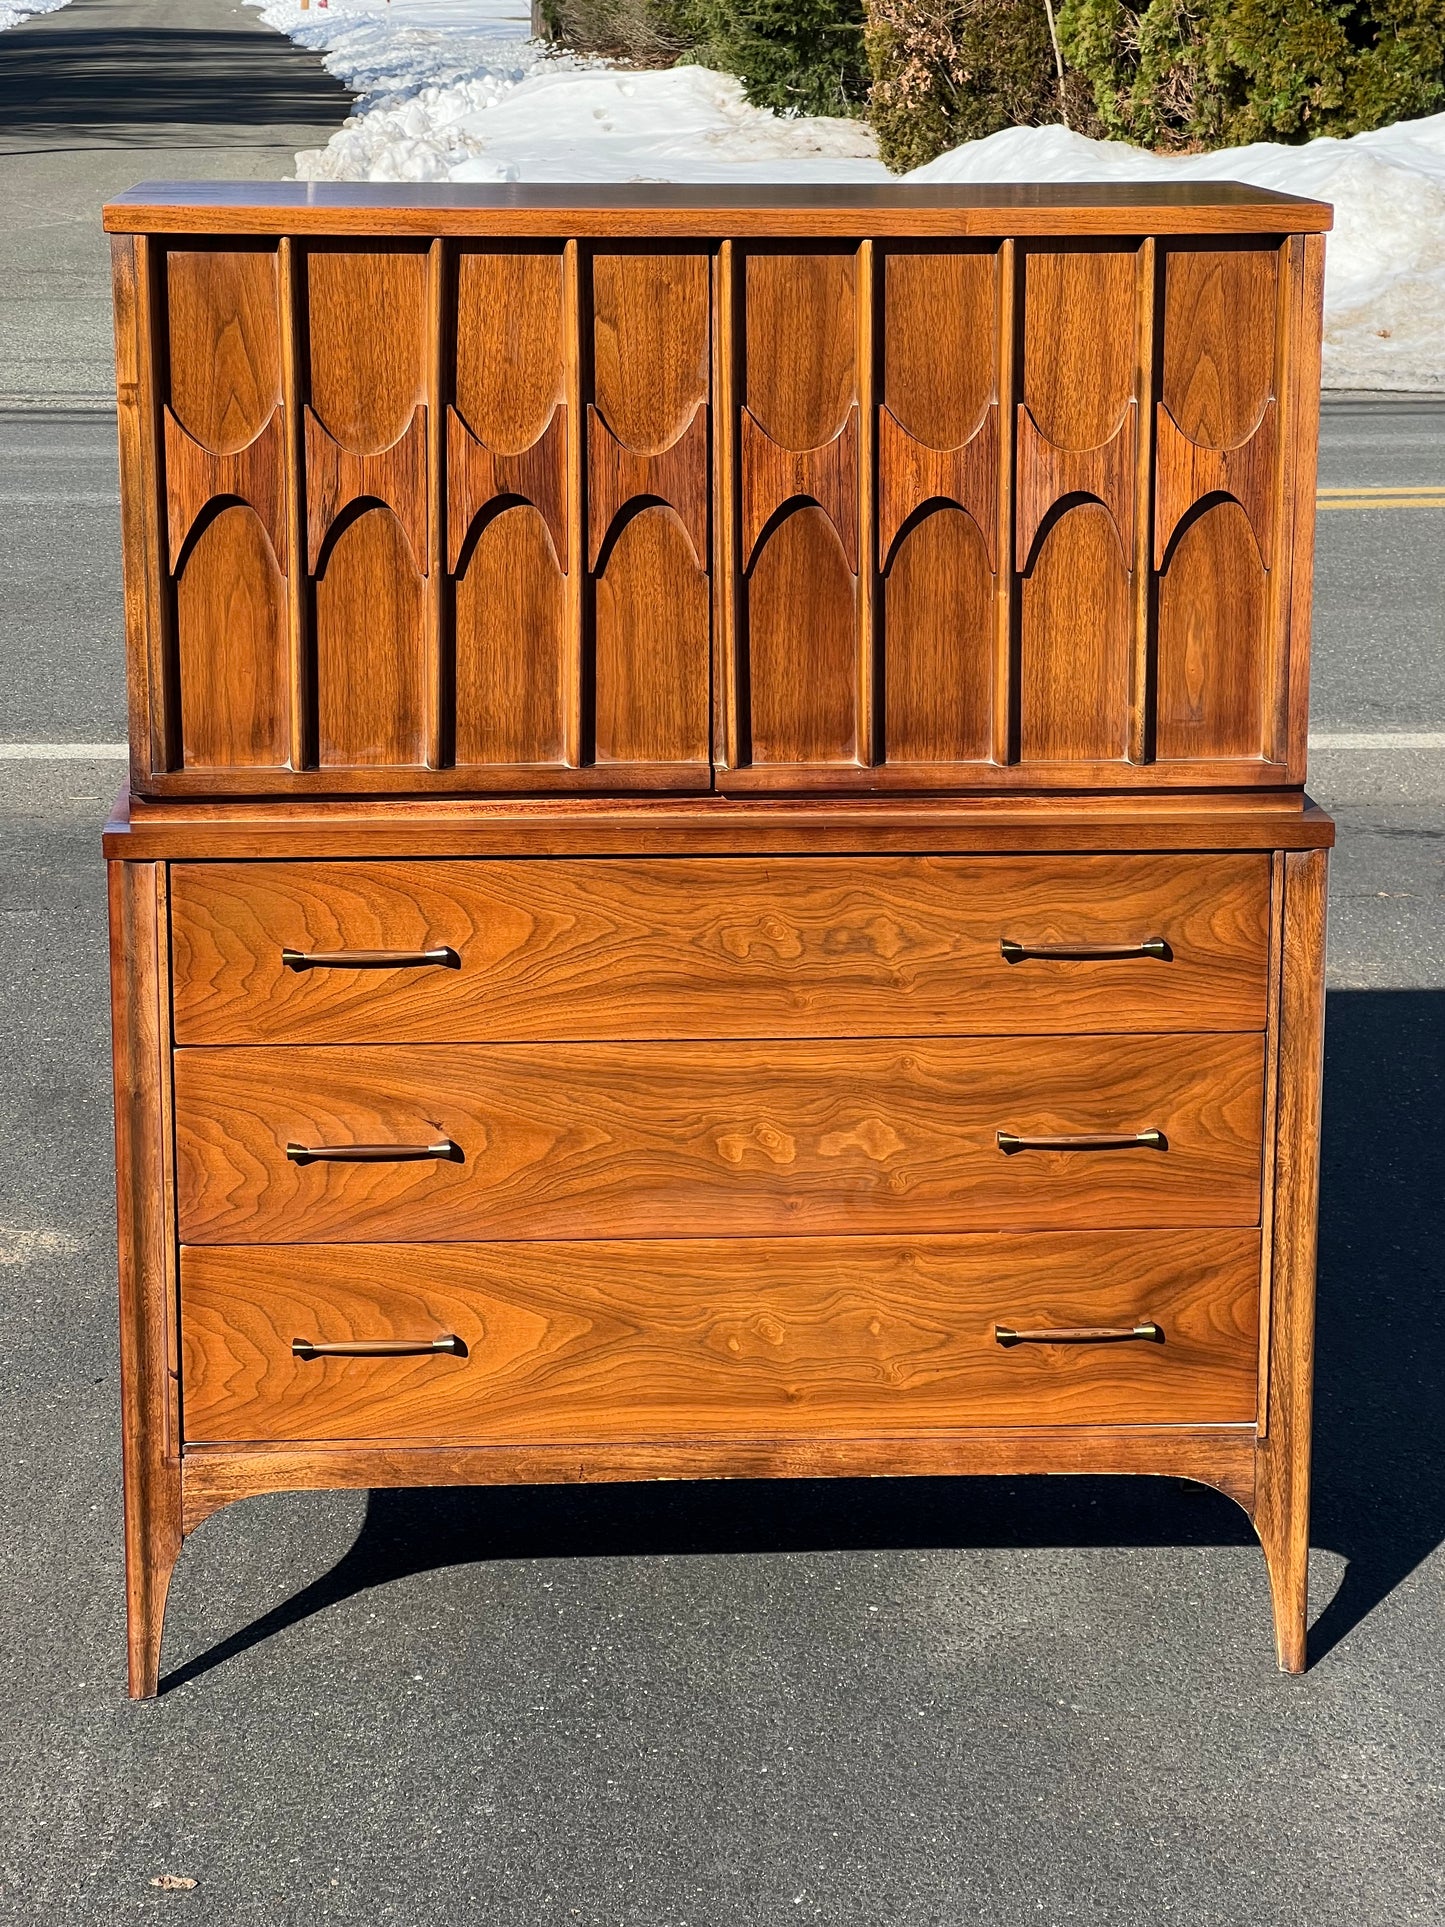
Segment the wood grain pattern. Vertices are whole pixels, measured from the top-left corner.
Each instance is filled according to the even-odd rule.
[[[1130,400],[1111,434],[1099,445],[1077,450],[1059,446],[1043,436],[1025,404],[1019,404],[1017,424],[1016,567],[1021,574],[1028,570],[1041,526],[1058,505],[1071,497],[1101,503],[1112,523],[1126,570],[1130,566],[1133,550],[1136,425],[1135,406]]]
[[[483,522],[457,576],[454,591],[454,756],[460,770],[493,765],[517,774],[541,764],[565,766],[566,723],[571,694],[567,649],[565,579],[544,518],[531,506],[513,503]]]
[[[1123,757],[1127,752],[1131,646],[1131,608],[1128,567],[1120,549],[1119,532],[1109,512],[1096,502],[1085,502],[1062,515],[1045,537],[1021,589],[1019,666],[1020,752],[1024,765],[1052,762],[1063,765]]]
[[[276,561],[283,575],[287,568],[286,491],[283,416],[278,406],[254,438],[235,452],[219,454],[203,446],[182,428],[169,408],[164,412],[164,439],[168,503],[168,559],[171,572],[176,574],[186,542],[202,514],[218,498],[231,498],[252,508],[267,534]]]
[[[346,522],[332,540],[314,588],[318,755],[321,767],[419,765],[424,761],[426,733],[426,616],[422,576],[403,528],[387,508],[373,507]]]
[[[121,1386],[129,1688],[132,1697],[150,1697],[157,1687],[165,1599],[181,1540],[177,1349],[172,1307],[175,1302],[175,1248],[166,1091],[170,1039],[165,1018],[168,959],[165,949],[164,870],[145,863],[109,866],[110,942],[119,1249]]]
[[[1162,402],[1158,406],[1154,535],[1155,568],[1164,568],[1169,548],[1185,516],[1210,496],[1230,496],[1243,510],[1255,540],[1261,564],[1268,569],[1274,553],[1274,503],[1276,468],[1276,414],[1272,396],[1267,400],[1258,421],[1241,442],[1229,447],[1205,447],[1186,436]]]
[[[1163,1049],[1155,1038],[1092,1038],[735,1043],[723,1054],[714,1043],[316,1047],[189,1049],[176,1057],[177,1150],[182,1237],[188,1242],[361,1241],[371,1238],[678,1236],[954,1231],[1009,1227],[1223,1225],[1259,1222],[1263,1042],[1258,1036],[1178,1036]],[[289,1161],[286,1144],[425,1143],[447,1138],[461,1148],[455,1161],[393,1164]],[[1037,1135],[1162,1130],[1168,1150],[1002,1154],[997,1132]]]
[[[210,517],[192,544],[174,586],[182,761],[187,768],[278,768],[286,763],[289,744],[286,581],[265,527],[250,507],[232,501]],[[217,638],[225,638],[224,651],[216,649]]]
[[[886,574],[892,563],[903,527],[927,505],[951,503],[966,512],[977,528],[991,574],[995,566],[998,480],[997,408],[990,407],[967,440],[955,447],[936,448],[911,437],[886,405],[880,410],[878,428],[878,536],[880,569]],[[895,642],[890,632],[889,650]]]
[[[316,575],[328,535],[344,511],[362,501],[378,502],[388,508],[407,537],[415,572],[424,575],[428,567],[427,416],[425,403],[418,403],[405,429],[391,444],[376,452],[360,453],[342,446],[307,408],[304,423],[307,496],[307,562],[312,575]]]
[[[768,186],[760,187],[625,185],[404,186],[345,183],[148,183],[120,195],[104,209],[105,231],[366,234],[399,235],[645,237],[880,235],[963,237],[1021,234],[1278,233],[1328,230],[1333,218],[1329,204],[1230,182]]]
[[[743,259],[743,375],[739,423],[740,529],[749,712],[747,735],[756,765],[856,763],[868,737],[860,717],[859,496],[859,271],[856,253],[830,250],[807,253],[747,253]]]
[[[705,253],[607,250],[595,253],[590,263],[592,399],[587,410],[587,507],[589,567],[594,575],[592,610],[593,755],[599,764],[710,764],[709,409],[711,374],[711,265]]]
[[[1303,1672],[1307,1655],[1309,1520],[1320,1117],[1322,1074],[1327,858],[1323,852],[1290,855],[1285,859],[1283,966],[1280,994],[1276,1164],[1273,1234],[1268,1435],[1258,1445],[1258,1477],[1253,1516],[1269,1568],[1279,1666],[1287,1672]]]
[[[944,504],[914,523],[894,552],[881,594],[886,641],[884,664],[884,730],[888,760],[897,766],[986,762],[992,741],[992,624],[995,578],[975,519]]]
[[[904,1454],[891,1439],[703,1440],[677,1439],[643,1445],[475,1447],[362,1444],[258,1447],[194,1446],[182,1463],[182,1509],[187,1533],[227,1505],[258,1494],[298,1490],[704,1479],[996,1475],[1140,1474],[1190,1479],[1214,1487],[1248,1510],[1255,1482],[1253,1426],[973,1427],[911,1439]]]
[[[712,1037],[1260,1029],[1264,1023],[1269,861],[1263,856],[1130,857],[834,858],[379,864],[177,864],[172,877],[175,1027],[181,1043],[421,1042]],[[416,950],[449,946],[460,967],[354,971],[289,969],[281,950]],[[1003,960],[1002,939],[1049,945],[1133,943],[1164,937],[1170,958]]]
[[[1254,1416],[1258,1232],[920,1239],[903,1246],[884,1240],[329,1247],[287,1251],[185,1249],[181,1268],[188,1441],[452,1440],[480,1443],[620,1443],[671,1437],[814,1439],[928,1433],[985,1424],[1240,1423]],[[1166,1333],[1162,1345],[999,1348],[994,1324],[1085,1319],[1122,1325],[1152,1318]],[[468,1356],[298,1360],[290,1350],[297,1335],[333,1343],[448,1332],[461,1336]]]
[[[565,407],[558,403],[536,440],[519,452],[498,454],[473,435],[454,408],[447,411],[448,569],[457,574],[462,554],[480,514],[522,501],[536,510],[549,536],[556,565],[565,573],[570,561],[566,506],[567,417]]]
[[[1269,595],[1267,577],[1253,533],[1237,501],[1217,501],[1187,525],[1157,586],[1157,650],[1154,753],[1162,760],[1259,757],[1263,753],[1267,707]]]

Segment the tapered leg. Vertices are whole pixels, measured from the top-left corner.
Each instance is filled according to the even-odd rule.
[[[162,1625],[168,1581],[181,1545],[180,1464],[176,1403],[174,1214],[170,1154],[170,1081],[164,865],[112,861],[110,868],[112,1021],[115,1086],[123,1464],[130,1694],[142,1698],[156,1692]]]
[[[1272,1243],[1266,1429],[1257,1451],[1254,1522],[1269,1568],[1278,1658],[1281,1669],[1294,1674],[1305,1670],[1306,1650],[1315,1279],[1324,980],[1327,855],[1322,851],[1291,853],[1285,860],[1276,1125],[1275,1194]]]

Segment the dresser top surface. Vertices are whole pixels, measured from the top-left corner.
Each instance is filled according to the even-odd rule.
[[[724,187],[687,185],[503,184],[404,184],[206,181],[141,183],[123,193],[103,211],[108,232],[387,234],[626,233],[629,223],[650,234],[934,234],[959,236],[1022,233],[1262,233],[1325,231],[1333,224],[1329,204],[1234,182],[1037,183]]]

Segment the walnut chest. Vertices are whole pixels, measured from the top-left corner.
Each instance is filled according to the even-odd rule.
[[[1207,1481],[1251,1514],[1270,1566],[1279,1663],[1303,1667],[1325,868],[1333,826],[1304,796],[1324,205],[1235,186],[768,190],[245,186],[141,187],[106,210],[114,252],[130,701],[131,779],[105,837],[111,882],[131,1692],[155,1692],[166,1589],[184,1534],[232,1499],[301,1487],[830,1474],[1153,1472]]]

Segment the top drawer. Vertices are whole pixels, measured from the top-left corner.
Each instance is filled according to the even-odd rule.
[[[1265,1020],[1270,861],[1266,855],[1182,856],[783,858],[180,864],[172,869],[174,1024],[177,1043],[518,1041],[1262,1029]]]

